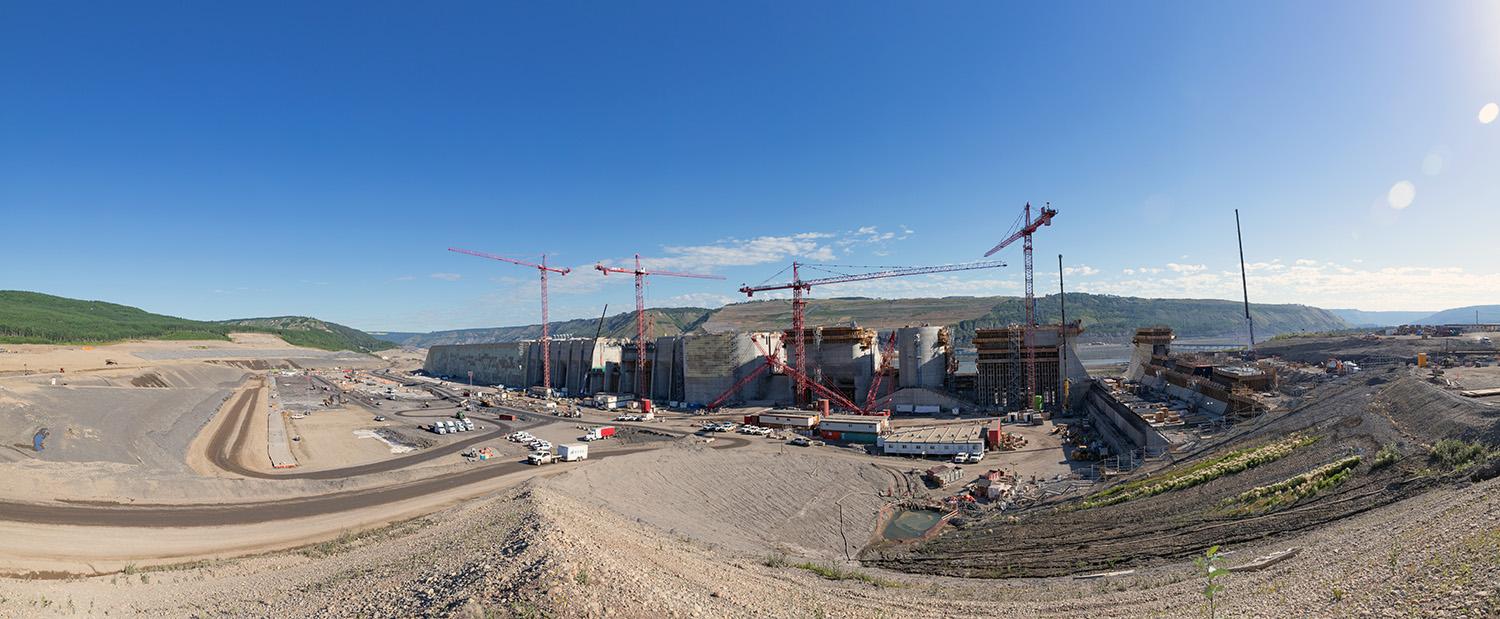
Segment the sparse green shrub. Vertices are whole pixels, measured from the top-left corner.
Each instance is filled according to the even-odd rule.
[[[581,569],[575,576],[575,581],[580,585],[585,585],[585,586],[589,584],[589,576],[587,572]]]
[[[1235,474],[1284,457],[1296,449],[1316,442],[1317,438],[1293,435],[1285,439],[1262,446],[1237,450],[1221,457],[1201,462],[1187,468],[1162,475],[1129,482],[1107,489],[1080,504],[1083,509],[1111,505],[1203,484],[1223,476]]]
[[[1458,470],[1483,461],[1489,456],[1489,447],[1479,442],[1467,442],[1455,439],[1445,439],[1432,446],[1429,452],[1429,459],[1440,466],[1445,470]]]
[[[1371,471],[1382,469],[1394,463],[1400,458],[1400,454],[1395,445],[1387,443],[1377,452],[1376,456],[1371,465]]]
[[[1321,491],[1338,485],[1349,477],[1362,458],[1356,455],[1347,457],[1294,476],[1273,484],[1254,488],[1226,501],[1226,505],[1239,504],[1244,505],[1236,512],[1243,513],[1269,509],[1292,504]]]

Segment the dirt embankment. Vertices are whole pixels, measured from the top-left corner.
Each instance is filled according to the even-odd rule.
[[[1271,443],[1294,433],[1318,439],[1314,443],[1294,449],[1288,455],[1250,469],[1213,478],[1206,482],[1116,504],[1081,509],[1076,501],[1054,509],[1042,508],[1013,521],[1003,517],[982,520],[913,548],[877,552],[866,558],[866,564],[915,572],[978,577],[1044,576],[1155,565],[1184,559],[1214,544],[1237,545],[1285,537],[1422,494],[1447,482],[1426,472],[1426,445],[1446,437],[1494,437],[1494,423],[1489,411],[1393,370],[1391,382],[1374,384],[1364,375],[1342,379],[1317,391],[1312,405],[1240,427],[1223,442],[1156,475],[1167,475],[1240,449]],[[1248,490],[1277,483],[1349,456],[1361,456],[1361,462],[1343,482],[1276,508],[1243,512],[1227,506]],[[1392,466],[1373,466],[1380,449],[1392,445],[1405,457]]]

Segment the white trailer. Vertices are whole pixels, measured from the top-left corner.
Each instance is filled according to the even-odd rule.
[[[571,462],[588,459],[588,446],[585,444],[564,444],[558,446],[558,460],[565,462]]]

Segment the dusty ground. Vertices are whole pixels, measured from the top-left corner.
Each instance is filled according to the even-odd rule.
[[[352,617],[356,616],[567,617],[838,617],[939,616],[1177,617],[1205,615],[1199,580],[1186,563],[1162,565],[1117,578],[1092,581],[1057,578],[987,581],[908,575],[855,567],[849,572],[872,580],[828,580],[793,565],[780,567],[681,531],[668,531],[577,499],[546,481],[534,481],[520,488],[373,533],[348,537],[290,552],[61,581],[0,580],[0,613],[8,616],[147,615]],[[1500,611],[1495,592],[1500,578],[1500,479],[1481,484],[1452,486],[1282,541],[1229,546],[1231,566],[1279,549],[1300,548],[1300,555],[1260,572],[1236,572],[1220,581],[1226,586],[1217,601],[1221,617],[1354,616],[1401,617],[1435,615],[1484,617]],[[756,533],[726,527],[717,537],[750,537]],[[559,487],[583,482],[557,479]]]
[[[968,526],[931,543],[950,568],[1017,566],[1034,574],[1063,574],[1086,568],[1134,568],[1127,576],[1087,581],[1061,576],[982,580],[887,571],[874,564],[913,569],[897,552],[860,565],[843,560],[846,544],[854,555],[874,535],[875,511],[890,498],[916,491],[903,473],[916,461],[872,456],[845,447],[793,448],[766,439],[731,436],[663,442],[643,429],[689,426],[690,417],[623,426],[626,436],[590,446],[611,457],[541,469],[508,463],[464,464],[451,454],[412,467],[326,480],[315,469],[281,479],[212,479],[160,473],[152,484],[119,482],[130,463],[13,462],[33,480],[45,466],[117,495],[194,498],[217,509],[223,497],[313,496],[338,491],[395,488],[479,472],[494,476],[378,507],[234,526],[133,528],[0,524],[0,567],[51,555],[60,571],[87,566],[103,575],[39,580],[0,579],[0,616],[114,615],[279,616],[618,616],[622,617],[817,616],[1193,616],[1205,612],[1188,557],[1210,544],[1225,543],[1233,566],[1275,550],[1298,548],[1302,553],[1265,571],[1232,573],[1220,598],[1220,616],[1492,616],[1500,611],[1500,481],[1422,473],[1422,446],[1449,435],[1500,443],[1500,428],[1492,411],[1397,372],[1347,378],[1318,393],[1321,406],[1265,418],[1222,437],[1224,447],[1310,429],[1324,435],[1318,444],[1275,463],[1190,490],[1088,512],[1047,513]],[[1204,510],[1245,487],[1269,483],[1353,450],[1368,455],[1392,442],[1407,459],[1379,472],[1361,469],[1353,480],[1276,523],[1218,521]],[[978,468],[1067,466],[1052,446],[1035,443],[1036,451],[992,455]],[[561,443],[583,433],[578,420],[548,419],[532,432]],[[453,409],[396,409],[385,411],[403,429],[451,414]],[[177,567],[128,559],[154,553]],[[371,532],[369,525],[415,519]],[[466,439],[433,436],[439,446]],[[338,423],[342,412],[315,412]],[[229,515],[256,510],[230,506]],[[501,450],[521,449],[498,439]]]

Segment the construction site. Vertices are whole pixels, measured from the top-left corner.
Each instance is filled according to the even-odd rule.
[[[104,346],[16,345],[0,356],[0,412],[9,421],[0,461],[7,483],[0,498],[0,615],[335,616],[1192,616],[1202,612],[1200,558],[1221,562],[1233,587],[1219,600],[1244,616],[1416,615],[1451,610],[1461,617],[1499,614],[1500,500],[1500,388],[1495,348],[1479,330],[1285,339],[1178,351],[1171,327],[1140,324],[1131,339],[1129,362],[1116,371],[1090,370],[1079,353],[1084,321],[1039,324],[1035,311],[1033,240],[1058,212],[1026,205],[1019,223],[986,257],[1019,242],[1025,288],[1021,323],[981,329],[961,348],[948,324],[885,328],[809,323],[803,311],[810,291],[847,282],[1004,267],[998,260],[802,277],[812,265],[792,263],[789,280],[739,288],[743,295],[788,292],[786,329],[655,336],[647,322],[644,283],[648,277],[717,277],[601,265],[593,276],[631,275],[636,283],[636,337],[549,337],[547,281],[569,269],[467,250],[452,251],[536,271],[540,288],[541,338],[362,354],[319,352],[264,335],[237,334],[228,342],[130,342]]]

